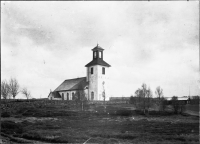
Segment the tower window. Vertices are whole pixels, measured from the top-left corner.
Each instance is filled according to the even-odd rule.
[[[102,74],[106,75],[105,74],[105,69],[106,68],[102,67]]]
[[[102,52],[99,52],[99,58],[102,58]]]
[[[94,58],[96,58],[96,52],[94,52]]]
[[[91,69],[91,74],[93,74],[93,66]]]

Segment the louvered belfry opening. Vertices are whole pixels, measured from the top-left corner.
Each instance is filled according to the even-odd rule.
[[[103,61],[103,50],[105,49],[101,48],[97,43],[97,46],[96,47],[92,49],[93,53],[93,60],[98,59],[102,59]]]

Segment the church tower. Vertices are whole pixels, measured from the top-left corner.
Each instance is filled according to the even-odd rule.
[[[98,100],[103,101],[105,96],[105,100],[108,100],[109,98],[109,75],[108,70],[111,65],[110,65],[103,60],[103,53],[104,49],[102,48],[97,44],[97,46],[92,49],[93,53],[93,60],[89,63],[86,65],[85,65],[87,73],[87,82],[89,83],[88,92],[88,100]]]

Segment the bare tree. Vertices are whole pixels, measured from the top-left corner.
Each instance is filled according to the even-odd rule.
[[[27,99],[27,100],[31,98],[31,94],[30,91],[28,91],[26,87],[24,88],[23,88],[21,92],[23,93],[21,94],[24,94]]]
[[[9,88],[10,94],[13,96],[14,100],[16,96],[19,92],[19,83],[18,82],[15,78],[11,78],[9,84]]]
[[[142,97],[143,103],[143,109],[145,115],[146,112],[146,100],[148,89],[147,91],[147,86],[144,82],[142,85],[143,99]]]
[[[139,88],[135,91],[136,98],[135,99],[135,104],[136,108],[142,110],[143,108],[143,90]]]
[[[135,92],[136,97],[135,100],[135,104],[136,108],[141,110],[145,113],[144,114],[146,113],[146,109],[148,105],[147,93],[148,94],[147,86],[144,82],[144,84],[142,84],[142,88],[137,89]],[[150,94],[149,95],[150,97]]]
[[[130,99],[132,103],[134,103],[136,108],[141,110],[141,112],[142,110],[145,115],[147,110],[149,115],[149,110],[153,103],[153,101],[152,96],[153,96],[152,92],[150,88],[147,89],[147,86],[144,82],[142,85],[142,88],[138,88],[135,92],[135,97],[131,97],[131,99]]]
[[[151,90],[150,87],[149,87],[147,91],[146,100],[147,98],[146,102],[147,104],[146,105],[148,112],[149,115],[149,109],[152,105],[152,97],[153,95]]]
[[[156,89],[155,93],[157,96],[158,101],[159,111],[163,108],[160,107],[162,107],[163,95],[163,90],[159,85]]]
[[[1,82],[1,94],[4,99],[8,99],[9,93],[9,86],[6,80],[5,80]]]

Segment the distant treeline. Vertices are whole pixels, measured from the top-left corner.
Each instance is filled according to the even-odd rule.
[[[44,98],[40,99],[1,99],[1,103],[7,103],[20,102],[31,102],[40,101],[44,101],[49,100],[47,98]]]

